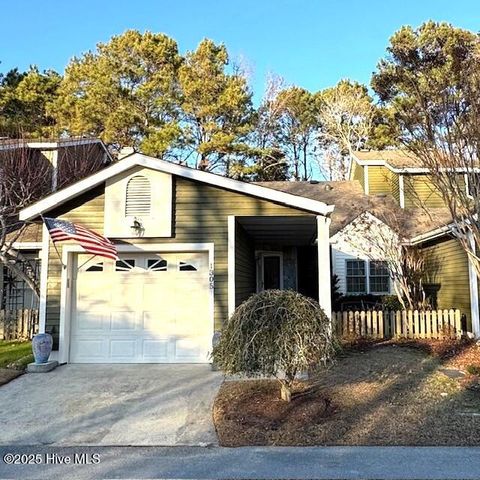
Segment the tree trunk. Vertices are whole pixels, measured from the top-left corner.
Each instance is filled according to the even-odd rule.
[[[281,385],[281,398],[282,400],[287,402],[291,402],[291,397],[292,393],[290,388],[286,385],[283,382]]]
[[[307,158],[307,144],[305,143],[303,147],[303,160],[304,176],[303,180],[306,181],[308,178]]]
[[[202,154],[198,165],[198,169],[203,171],[207,171],[209,166],[209,162],[208,158],[204,155]]]

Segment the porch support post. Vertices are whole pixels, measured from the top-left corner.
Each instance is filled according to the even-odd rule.
[[[40,253],[40,287],[39,310],[39,333],[45,333],[46,325],[46,312],[47,290],[48,273],[49,253],[49,242],[50,238],[48,230],[42,221],[42,249]]]
[[[479,305],[478,282],[477,274],[470,256],[468,256],[469,277],[470,295],[470,304],[472,328],[472,333],[475,338],[480,338],[480,324]],[[470,231],[468,235],[471,247],[475,252],[475,244],[472,233]]]
[[[331,319],[331,283],[330,260],[330,249],[329,234],[330,218],[323,216],[317,216],[317,237],[318,259],[318,274],[319,296],[319,303],[327,316]]]
[[[230,317],[233,313],[235,309],[235,216],[230,215],[232,216],[228,216],[228,316]]]

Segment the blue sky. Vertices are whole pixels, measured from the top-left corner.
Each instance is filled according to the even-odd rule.
[[[342,78],[351,78],[367,84],[377,62],[384,54],[390,35],[403,24],[417,26],[427,19],[448,21],[457,26],[476,31],[480,31],[480,2],[476,0],[345,0],[215,0],[62,0],[1,0],[2,40],[0,46],[0,72],[17,66],[23,70],[33,63],[43,69],[52,68],[62,72],[71,57],[93,48],[97,42],[103,41],[130,28],[165,33],[176,39],[182,52],[194,48],[202,38],[208,37],[218,42],[224,42],[233,58],[243,58],[252,70],[251,83],[257,99],[262,93],[266,74],[271,71],[283,76],[288,84],[296,84],[314,91],[333,85]]]

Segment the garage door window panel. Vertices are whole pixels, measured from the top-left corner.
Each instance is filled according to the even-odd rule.
[[[99,263],[92,265],[88,266],[85,271],[90,272],[102,272],[103,270],[103,262],[99,262]]]
[[[197,271],[197,267],[191,263],[190,263],[187,261],[179,261],[179,271],[184,272],[188,272]]]
[[[147,267],[148,271],[159,272],[163,272],[168,270],[168,264],[167,260],[163,259],[148,259],[147,262]]]
[[[134,259],[121,259],[116,261],[115,267],[115,271],[120,272],[127,272],[134,269],[136,265],[136,263]]]

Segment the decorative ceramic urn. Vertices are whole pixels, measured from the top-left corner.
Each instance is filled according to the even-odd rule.
[[[41,333],[34,336],[32,340],[32,349],[36,364],[43,364],[48,362],[49,357],[52,350],[53,342],[52,336],[48,333]]]

